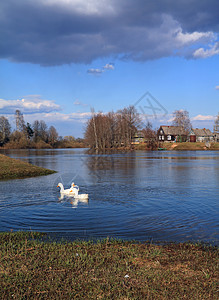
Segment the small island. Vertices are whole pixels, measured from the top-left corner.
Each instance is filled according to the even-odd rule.
[[[56,171],[47,169],[40,167],[32,165],[32,164],[8,157],[4,155],[0,154],[0,180],[7,179],[16,179],[21,178],[39,176],[52,174],[57,172]]]

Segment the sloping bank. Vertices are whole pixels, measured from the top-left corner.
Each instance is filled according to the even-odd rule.
[[[8,157],[4,155],[0,154],[0,180],[5,179],[13,179],[29,177],[39,176],[52,174],[56,172],[56,171],[51,170],[36,166],[33,165],[26,162]]]

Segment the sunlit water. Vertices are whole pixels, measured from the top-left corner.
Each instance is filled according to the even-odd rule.
[[[0,181],[0,231],[19,230],[30,230],[48,232],[53,236],[71,239],[84,238],[82,239],[111,237],[126,239],[162,241],[200,241],[218,244],[219,239],[218,230],[219,171],[219,152],[213,151],[176,152],[172,151],[150,152],[139,151],[131,153],[104,155],[88,155],[84,149],[60,149],[58,150],[12,150],[5,152],[9,156],[22,159],[31,163],[58,171],[58,173],[47,176],[14,180]],[[73,181],[80,186],[80,193],[89,193],[89,203],[82,202],[66,197],[60,200],[60,194],[56,184],[61,181],[67,189]]]

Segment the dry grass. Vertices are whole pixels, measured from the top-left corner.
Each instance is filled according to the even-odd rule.
[[[140,243],[104,240],[96,243],[90,242],[57,243],[39,241],[40,233],[0,233],[0,296],[4,299],[124,299],[218,299],[218,264],[218,249],[201,245],[187,244],[178,244],[156,245]]]
[[[47,175],[50,174],[55,173],[55,171],[50,170],[36,166],[30,164],[19,160],[10,158],[4,155],[0,154],[0,179],[11,179],[28,177],[35,176]]]

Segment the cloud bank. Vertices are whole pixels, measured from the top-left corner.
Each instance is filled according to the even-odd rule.
[[[48,113],[61,110],[61,107],[53,102],[55,101],[41,99],[41,96],[37,95],[29,95],[31,96],[27,96],[22,99],[12,100],[8,100],[0,99],[0,114],[14,114],[17,109],[26,114],[43,113]]]
[[[191,58],[205,58],[219,54],[219,47],[217,34],[219,30],[219,4],[218,0],[188,1],[180,0],[176,1],[162,0],[153,1],[147,0],[101,0],[76,0],[72,1],[66,0],[8,0],[0,2],[0,58],[18,62],[28,62],[45,66],[75,63],[89,63],[98,58],[111,57],[141,61],[151,60],[163,57],[176,55]],[[103,69],[90,69],[90,73],[101,73]]]

